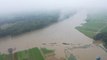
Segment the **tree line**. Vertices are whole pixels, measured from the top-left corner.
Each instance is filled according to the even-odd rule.
[[[0,37],[12,36],[16,36],[21,34],[24,33],[35,30],[43,28],[58,21],[59,15],[60,15],[59,12],[55,11],[53,12],[47,12],[37,13],[39,12],[27,14],[28,13],[24,14],[20,15],[22,14],[14,15],[14,17],[10,18],[11,19],[4,17],[6,18],[2,18],[2,20],[5,19],[7,19],[2,22],[0,22],[1,23],[0,26]]]

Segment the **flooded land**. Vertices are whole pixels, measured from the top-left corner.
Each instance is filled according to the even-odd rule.
[[[4,53],[8,53],[7,49],[10,48],[15,48],[17,49],[13,52],[29,49],[35,47],[40,47],[54,49],[55,51],[56,57],[61,58],[61,57],[66,58],[67,55],[73,54],[77,59],[78,60],[95,60],[97,56],[99,56],[103,59],[101,60],[106,60],[107,58],[107,52],[106,52],[101,48],[100,47],[93,44],[93,39],[90,38],[86,36],[77,30],[76,31],[75,27],[80,25],[81,23],[85,23],[85,21],[87,18],[87,13],[82,11],[79,12],[78,12],[73,16],[72,16],[67,19],[57,23],[54,23],[54,24],[47,27],[46,28],[35,31],[30,32],[17,36],[13,37],[1,38],[0,41],[0,52]]]

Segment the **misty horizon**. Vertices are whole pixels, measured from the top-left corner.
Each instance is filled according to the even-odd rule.
[[[0,60],[107,60],[107,0],[0,0]]]
[[[39,0],[0,0],[0,14],[9,14],[13,13],[26,12],[40,10],[53,10],[68,9],[107,9],[107,3],[106,5],[107,1],[105,0],[57,0],[59,1],[55,0],[43,0],[45,1]]]

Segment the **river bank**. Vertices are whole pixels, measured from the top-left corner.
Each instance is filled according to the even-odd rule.
[[[104,50],[98,47],[93,44],[93,40],[90,38],[89,38],[83,34],[79,32],[79,31],[74,28],[79,25],[83,22],[84,22],[87,17],[87,13],[85,12],[78,12],[78,13],[74,15],[75,16],[69,18],[65,20],[52,25],[46,28],[39,30],[27,33],[20,36],[14,37],[13,38],[11,37],[6,38],[2,39],[0,39],[0,52],[7,53],[7,49],[10,48],[16,48],[15,52],[18,51],[29,49],[35,47],[43,47],[50,48],[55,50],[55,53],[57,57],[65,57],[65,55],[64,50],[68,48],[73,48],[73,49],[70,50],[72,54],[73,53],[75,55],[78,60],[95,60],[95,59],[97,55],[102,57],[105,60],[107,59],[107,55]],[[86,45],[90,45],[91,43],[91,47],[83,48],[76,48],[78,47]],[[69,43],[69,45],[65,45],[61,43]],[[56,43],[57,44],[52,44],[52,43]],[[43,44],[44,42],[45,44],[45,45]],[[75,50],[74,48],[72,47],[75,47]]]

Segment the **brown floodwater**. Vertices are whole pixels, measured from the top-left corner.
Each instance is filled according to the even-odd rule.
[[[50,48],[55,50],[56,56],[57,57],[64,57],[68,54],[65,54],[65,50],[66,48],[69,52],[70,53],[74,55],[79,60],[95,60],[96,56],[102,56],[100,57],[104,60],[107,60],[107,53],[101,48],[93,44],[93,40],[90,38],[89,38],[77,30],[76,31],[75,27],[80,25],[81,23],[85,23],[85,19],[87,18],[87,13],[82,11],[75,14],[75,15],[65,20],[54,24],[43,29],[42,29],[35,31],[29,32],[19,36],[15,37],[9,37],[0,39],[0,52],[4,53],[8,53],[7,50],[9,48],[16,48],[15,52],[16,51],[19,51],[35,47],[45,47]],[[62,43],[67,43],[65,44]]]

